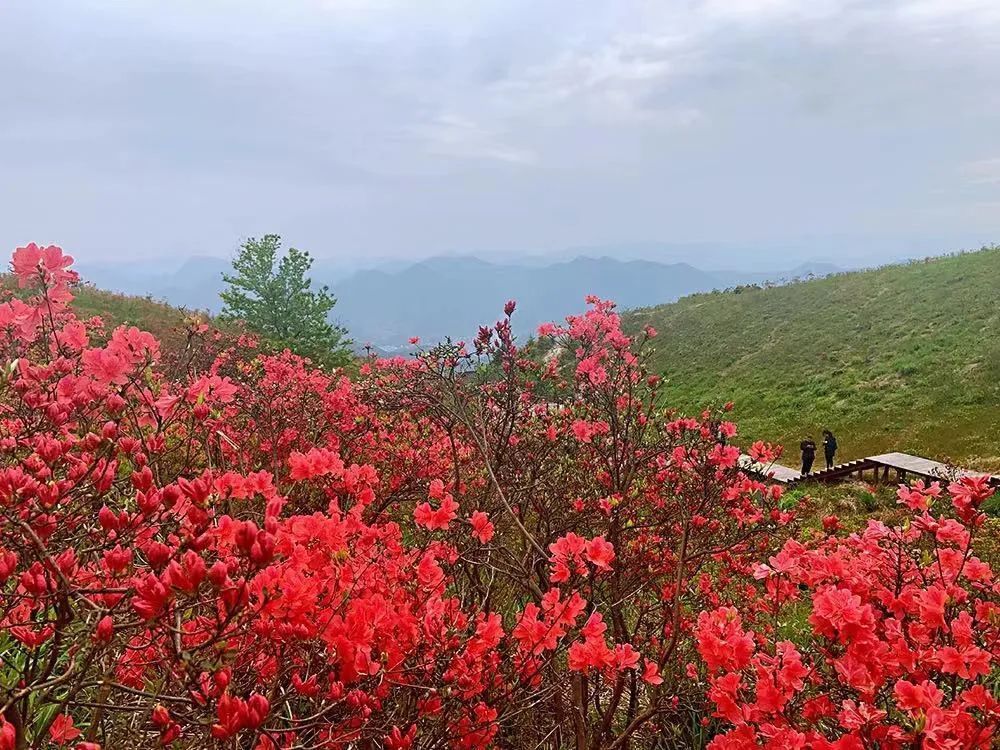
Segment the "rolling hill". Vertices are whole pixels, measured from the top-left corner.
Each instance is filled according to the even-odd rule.
[[[73,289],[74,297],[71,305],[78,316],[82,318],[98,316],[104,319],[108,328],[122,324],[131,325],[152,333],[161,339],[167,338],[174,334],[177,328],[183,325],[186,318],[193,314],[204,315],[147,298],[104,291],[88,284],[82,284]]]
[[[82,319],[97,317],[102,318],[108,331],[119,325],[130,325],[152,333],[168,348],[183,341],[185,322],[191,315],[206,317],[204,313],[194,312],[146,297],[123,294],[100,289],[88,283],[81,283],[73,288],[73,298],[71,306],[76,315]],[[16,283],[10,275],[0,273],[0,292],[10,290],[16,292]]]
[[[715,277],[686,264],[662,264],[645,261],[623,262],[608,258],[580,258],[539,268],[486,262],[474,257],[431,258],[398,271],[362,271],[331,287],[339,300],[334,314],[345,323],[355,341],[397,346],[416,334],[426,341],[473,336],[479,325],[489,324],[501,317],[505,301],[515,298],[519,310],[514,323],[519,335],[531,335],[542,321],[561,320],[565,315],[583,309],[587,293],[624,301],[631,307],[675,299],[695,291],[705,291],[720,285]]]
[[[192,310],[204,310],[216,314],[221,308],[220,293],[224,287],[221,275],[232,268],[229,260],[208,256],[191,256],[178,260],[150,260],[139,263],[88,263],[85,258],[76,264],[76,269],[83,279],[99,288],[130,295],[136,295],[165,301],[171,305]]]
[[[515,325],[519,335],[530,335],[542,321],[561,320],[568,314],[580,311],[588,294],[609,298],[628,308],[669,302],[687,294],[768,279],[778,281],[833,272],[839,269],[827,263],[810,262],[782,271],[743,270],[705,271],[685,263],[665,263],[648,260],[582,256],[562,261],[538,258],[531,262],[490,262],[471,256],[439,256],[414,263],[384,264],[378,268],[362,270],[335,267],[330,260],[317,259],[309,275],[317,285],[328,284],[339,302],[331,314],[334,321],[346,327],[357,345],[371,343],[388,351],[403,349],[412,335],[427,341],[473,336],[480,325],[495,322],[508,298],[519,302]],[[163,260],[135,264],[81,263],[81,276],[101,288],[129,294],[147,295],[181,307],[220,312],[223,273],[229,271],[229,261],[209,256],[192,256],[177,264]]]
[[[659,330],[652,366],[668,378],[670,402],[686,409],[733,400],[744,437],[782,442],[790,465],[798,460],[798,441],[807,434],[818,438],[823,427],[834,431],[841,445],[840,460],[895,449],[991,470],[1000,469],[1000,246],[975,252],[929,259],[768,288],[696,294],[670,304],[633,311],[626,315],[630,328],[650,324]]]

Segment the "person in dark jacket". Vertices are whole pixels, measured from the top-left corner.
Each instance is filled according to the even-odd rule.
[[[800,447],[802,458],[802,468],[801,473],[805,475],[811,472],[815,457],[816,449],[816,445],[813,439],[810,437],[800,442]]]
[[[831,431],[827,429],[823,431],[823,443],[826,466],[827,470],[835,464],[835,456],[838,446],[837,440]]]

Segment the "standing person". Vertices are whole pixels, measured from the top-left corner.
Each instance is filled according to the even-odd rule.
[[[810,473],[814,462],[816,450],[816,445],[812,437],[808,437],[800,443],[800,447],[802,458],[802,467],[801,474],[805,475]]]
[[[838,444],[836,438],[830,430],[827,429],[823,431],[823,443],[826,466],[827,470],[835,464],[835,455],[838,448]]]

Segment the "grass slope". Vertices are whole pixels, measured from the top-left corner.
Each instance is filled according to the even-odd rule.
[[[694,295],[668,305],[634,311],[626,316],[630,326],[652,325],[659,330],[652,366],[669,378],[671,401],[688,410],[732,399],[744,437],[783,443],[788,464],[797,463],[799,439],[828,427],[837,434],[841,449],[837,459],[847,459],[896,449],[991,470],[1000,470],[1000,246],[975,252],[850,273],[778,287]]]
[[[96,317],[102,318],[108,331],[119,325],[130,325],[152,333],[167,347],[184,339],[185,321],[193,315],[208,320],[207,314],[200,312],[194,312],[145,297],[134,296],[105,291],[83,282],[72,289],[74,297],[71,306],[78,317],[85,319]],[[1,274],[0,279],[0,300],[6,294],[22,295],[24,290],[19,290],[15,280],[9,274]]]
[[[196,313],[145,297],[134,296],[105,291],[88,284],[81,284],[73,290],[74,298],[72,306],[79,317],[84,318],[98,316],[104,319],[109,330],[115,326],[122,324],[131,325],[154,334],[160,339],[168,339],[177,334],[178,327],[183,326],[186,318],[196,314],[207,319],[205,313]]]

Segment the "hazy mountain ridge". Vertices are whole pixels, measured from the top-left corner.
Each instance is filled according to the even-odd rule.
[[[714,277],[685,264],[665,265],[639,261],[631,262],[584,258],[539,268],[491,263],[474,258],[438,258],[424,261],[395,274],[379,271],[361,272],[332,287],[339,300],[336,312],[357,341],[369,341],[383,345],[397,344],[417,335],[429,341],[447,336],[460,337],[473,335],[478,325],[497,320],[507,299],[517,300],[516,328],[523,335],[531,332],[545,320],[560,320],[566,315],[583,309],[586,294],[594,294],[632,306],[670,300],[691,292],[712,289],[717,283]]]
[[[486,260],[473,256],[438,256],[404,266],[359,270],[345,276],[326,260],[316,260],[312,273],[315,284],[327,284],[339,300],[333,315],[359,346],[371,343],[388,350],[405,346],[414,335],[428,342],[446,337],[470,338],[480,325],[498,320],[506,301],[513,298],[518,304],[515,325],[518,335],[530,335],[540,323],[585,310],[585,297],[591,294],[616,301],[622,310],[665,303],[693,293],[770,280],[777,282],[841,270],[831,264],[810,263],[782,272],[746,271],[705,271],[684,262],[666,263],[640,259],[626,260],[610,257],[580,256],[543,265]],[[165,262],[140,266],[82,266],[83,277],[104,289],[159,299],[191,309],[204,309],[214,313],[221,309],[222,274],[230,269],[227,259],[194,255],[172,270]]]

